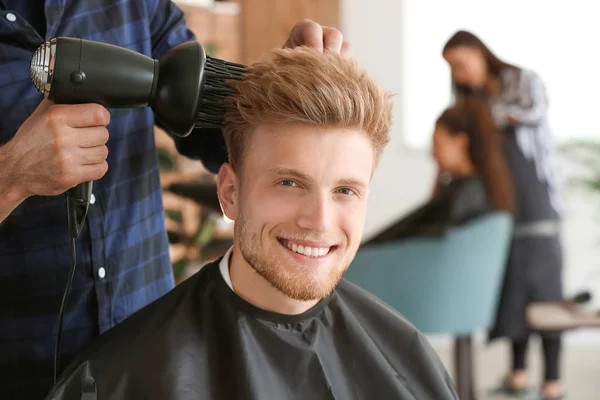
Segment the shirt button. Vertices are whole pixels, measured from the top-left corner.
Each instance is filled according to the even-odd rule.
[[[15,14],[11,13],[7,13],[6,15],[6,19],[11,22],[12,22],[16,21],[16,17]]]
[[[105,268],[101,267],[100,269],[99,267],[98,274],[99,278],[103,279],[104,277],[105,279],[106,273]]]
[[[90,204],[93,204],[91,205],[95,204],[96,200],[95,195],[93,194],[91,194],[90,200]]]

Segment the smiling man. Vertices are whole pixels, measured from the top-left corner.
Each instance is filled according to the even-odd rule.
[[[218,174],[218,193],[224,213],[235,222],[234,244],[224,257],[206,266],[163,298],[150,305],[104,335],[69,367],[49,398],[58,399],[287,399],[396,399],[441,400],[458,398],[446,372],[425,338],[400,315],[373,296],[341,278],[356,254],[362,236],[371,177],[388,139],[391,122],[391,98],[354,61],[300,47],[293,50],[276,50],[270,59],[252,66],[245,80],[234,84],[237,92],[226,120],[225,138],[229,159]]]

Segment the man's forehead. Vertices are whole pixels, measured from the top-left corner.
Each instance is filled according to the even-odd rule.
[[[281,154],[270,152],[275,156],[279,155],[283,156],[299,154],[312,150],[319,150],[319,146],[334,146],[339,148],[351,147],[357,140],[361,142],[360,147],[368,151],[373,150],[373,144],[367,134],[363,131],[357,128],[327,127],[306,124],[304,123],[290,123],[286,124],[277,124],[261,125],[256,128],[248,145],[258,144],[271,149],[278,147],[286,147],[295,146],[296,152],[286,152]]]
[[[246,160],[251,168],[258,168],[261,173],[289,172],[296,171],[295,175],[311,175],[314,180],[320,176],[326,176],[330,179],[357,179],[371,176],[374,157],[374,150],[371,141],[365,133],[356,129],[334,128],[328,128],[298,124],[286,125],[264,125],[257,128],[248,144]]]

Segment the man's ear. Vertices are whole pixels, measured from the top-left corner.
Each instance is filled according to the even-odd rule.
[[[224,215],[231,220],[235,221],[238,215],[239,197],[239,183],[237,175],[229,163],[224,163],[220,168],[217,179],[217,188],[219,201]]]

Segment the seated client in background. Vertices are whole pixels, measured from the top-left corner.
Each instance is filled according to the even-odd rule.
[[[441,235],[449,228],[463,223],[492,210],[500,210],[513,213],[513,188],[504,157],[502,137],[496,128],[488,108],[476,99],[469,99],[459,105],[455,105],[445,110],[436,121],[433,137],[433,156],[438,168],[438,173],[432,199],[369,240],[366,245],[417,236],[430,235]]]

